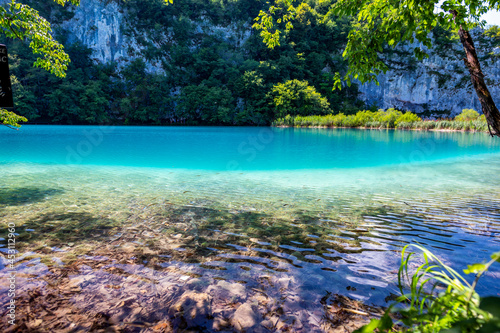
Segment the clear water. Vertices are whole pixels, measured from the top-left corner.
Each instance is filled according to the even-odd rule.
[[[48,212],[84,212],[96,215],[116,216],[118,222],[124,213],[166,203],[183,207],[192,215],[199,216],[200,225],[213,231],[212,237],[217,238],[219,234],[231,235],[230,240],[211,249],[206,263],[165,262],[164,266],[175,265],[187,272],[234,281],[244,281],[251,287],[261,275],[289,276],[308,293],[323,295],[325,290],[381,304],[390,293],[396,293],[395,272],[399,265],[399,250],[409,242],[417,242],[428,247],[457,269],[465,268],[466,264],[485,260],[489,254],[500,249],[500,140],[482,134],[375,130],[187,127],[23,126],[20,131],[0,130],[0,208],[4,218],[24,219],[26,228],[30,228],[29,222]],[[280,219],[283,235],[271,230],[263,234],[245,225],[248,214]],[[478,289],[481,294],[500,294],[500,269],[495,267],[483,279]],[[245,223],[212,224],[203,217],[204,209],[222,211]]]
[[[2,131],[0,135],[0,160],[6,162],[21,162],[51,164],[73,164],[168,168],[196,170],[236,170],[254,171],[348,168],[360,168],[393,165],[423,161],[434,161],[453,158],[462,158],[489,153],[499,153],[500,143],[484,135],[473,135],[461,133],[450,133],[338,129],[334,130],[316,129],[190,127],[146,127],[34,126],[25,125],[21,131]]]

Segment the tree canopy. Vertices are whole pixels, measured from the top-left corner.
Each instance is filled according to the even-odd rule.
[[[335,88],[341,88],[341,80],[350,85],[353,79],[364,82],[377,82],[377,75],[387,72],[388,67],[384,61],[383,53],[386,46],[394,47],[401,42],[413,43],[413,52],[417,58],[422,59],[427,56],[426,49],[430,49],[433,43],[430,32],[439,25],[445,29],[458,32],[466,54],[464,61],[471,75],[471,79],[490,127],[490,134],[500,136],[500,113],[496,107],[486,86],[474,45],[469,31],[478,25],[484,26],[485,22],[480,17],[491,9],[500,9],[500,0],[357,0],[338,0],[331,8],[331,14],[336,15],[353,17],[353,23],[343,55],[348,61],[348,69],[341,77],[340,73],[336,73]],[[297,3],[292,0],[279,0],[266,11],[261,11],[256,19],[255,28],[260,29],[264,41],[271,49],[280,44],[281,33],[279,25],[286,21],[283,31],[290,31],[293,27],[293,21],[303,1]]]
[[[64,80],[32,65],[36,57],[26,43],[18,40],[8,40],[13,93],[16,104],[15,112],[29,119],[30,123],[83,124],[137,124],[160,125],[173,124],[196,125],[269,125],[282,110],[278,96],[301,97],[312,105],[322,105],[324,112],[351,114],[366,106],[359,98],[356,85],[332,92],[333,72],[345,70],[346,62],[340,57],[350,27],[348,19],[326,16],[330,3],[316,0],[302,6],[294,23],[295,27],[281,46],[272,51],[263,44],[259,35],[249,27],[253,19],[267,4],[259,0],[240,0],[228,3],[191,0],[178,1],[167,7],[162,0],[131,0],[119,4],[124,11],[120,29],[136,46],[125,50],[126,58],[115,57],[115,61],[104,63],[95,60],[93,50],[71,38],[71,32],[63,22],[72,19],[75,11],[52,3],[30,2],[52,25],[58,39],[71,59]],[[294,110],[294,114],[309,114],[309,107],[305,106]],[[296,95],[289,94],[289,90],[300,92]],[[300,84],[289,86],[292,81]],[[231,27],[222,31],[219,27]]]
[[[54,39],[51,33],[52,31],[50,23],[46,19],[39,15],[38,11],[25,4],[19,3],[14,0],[12,0],[4,7],[0,7],[0,25],[2,32],[6,37],[29,41],[29,46],[35,54],[39,55],[34,64],[37,67],[43,68],[59,77],[65,77],[65,72],[70,61],[69,56],[65,53],[62,45]],[[63,6],[70,2],[75,5],[79,5],[79,0],[53,0],[58,4]]]
[[[15,39],[29,40],[30,44],[8,40],[11,58],[16,113],[36,122],[72,124],[119,123],[128,124],[166,124],[269,125],[284,108],[285,101],[302,96],[316,106],[298,108],[301,114],[329,112],[348,114],[366,107],[357,97],[357,84],[332,92],[332,86],[341,82],[340,74],[335,78],[334,73],[339,72],[348,84],[355,79],[365,82],[376,79],[378,74],[387,70],[383,52],[402,41],[421,43],[412,51],[423,58],[428,43],[447,47],[453,41],[444,35],[445,43],[430,37],[424,31],[433,27],[451,29],[470,28],[478,23],[479,16],[489,6],[498,6],[497,2],[476,1],[484,6],[466,10],[474,13],[465,17],[444,10],[449,3],[457,5],[448,10],[459,12],[459,1],[444,1],[440,11],[435,10],[438,1],[392,1],[278,0],[272,8],[258,0],[240,0],[233,2],[200,2],[196,0],[177,1],[174,6],[165,6],[166,0],[131,0],[121,3],[126,17],[120,29],[137,43],[137,48],[127,50],[130,62],[99,64],[92,60],[92,49],[74,42],[69,44],[59,18],[70,19],[75,13],[60,6],[78,1],[62,0],[47,2],[29,1],[31,7],[13,2],[4,4],[0,14],[4,34]],[[11,112],[1,111],[0,123],[16,125],[25,119]],[[216,27],[231,26],[235,35],[226,36],[215,29],[199,31],[200,22]],[[268,49],[255,34],[247,34],[248,24],[257,15],[255,26],[273,49]],[[53,40],[48,19],[54,25],[59,42]],[[159,73],[146,70],[152,63]],[[425,20],[424,13],[436,17]],[[491,39],[496,38],[495,31],[490,31]],[[34,64],[56,75],[30,65]]]
[[[430,49],[433,43],[430,32],[438,25],[446,30],[457,31],[461,28],[469,30],[476,26],[485,24],[479,18],[491,9],[500,9],[500,1],[496,0],[444,0],[440,6],[440,0],[364,0],[360,1],[350,0],[340,0],[331,8],[334,14],[344,16],[352,16],[355,22],[348,36],[348,42],[344,51],[343,56],[349,60],[349,69],[343,79],[349,83],[353,77],[363,82],[376,81],[376,75],[386,71],[387,67],[380,55],[386,44],[393,47],[402,42],[412,43],[416,41],[421,44],[412,49],[417,57],[421,59],[427,56],[425,48]]]
[[[420,42],[420,46],[415,46],[413,50],[418,59],[422,59],[427,56],[425,48],[432,49],[432,39],[430,33],[435,27],[439,25],[446,30],[458,31],[460,25],[468,30],[479,25],[484,26],[485,22],[479,19],[483,14],[492,9],[500,9],[500,0],[444,0],[439,7],[440,0],[339,0],[331,6],[330,14],[335,15],[352,17],[353,23],[343,55],[347,59],[349,64],[347,72],[342,77],[343,81],[350,84],[354,78],[362,82],[377,82],[377,75],[387,71],[388,67],[381,56],[386,45],[394,47],[401,42]],[[261,35],[265,43],[271,48],[278,46],[283,32],[288,32],[295,27],[293,23],[300,7],[305,2],[290,0],[278,0],[266,11],[261,11],[255,21],[254,28],[261,30]],[[336,87],[340,87],[341,77],[337,75]],[[457,19],[453,17],[452,11],[458,12]],[[281,28],[282,23],[286,24]]]
[[[63,46],[53,38],[51,26],[49,22],[44,18],[40,16],[38,11],[25,4],[12,0],[5,5],[0,7],[0,24],[1,32],[5,37],[29,41],[29,46],[38,57],[34,63],[34,66],[42,68],[59,77],[65,77],[70,58],[65,52]],[[19,122],[26,121],[26,118],[19,116],[12,112],[5,110],[0,110],[0,123],[9,126],[19,127]],[[79,0],[53,0],[58,4],[62,6],[71,3],[75,5],[79,5]]]

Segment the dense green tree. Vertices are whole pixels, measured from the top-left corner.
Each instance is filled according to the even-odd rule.
[[[464,48],[465,54],[464,62],[470,73],[472,83],[482,106],[482,110],[487,119],[491,135],[500,136],[500,113],[494,102],[485,82],[484,77],[470,31],[474,27],[478,25],[481,15],[492,9],[500,9],[500,0],[445,0],[439,5],[439,0],[401,1],[371,0],[360,1],[350,0],[341,0],[334,6],[334,12],[340,15],[348,15],[357,17],[357,21],[350,33],[344,54],[349,60],[349,70],[345,79],[349,80],[351,76],[364,82],[376,80],[372,75],[387,70],[378,53],[386,42],[390,45],[395,45],[401,42],[409,42],[418,41],[428,48],[432,48],[432,41],[430,33],[438,24],[448,30],[456,31]],[[414,51],[416,56],[422,58],[427,54],[419,47],[415,47]]]
[[[65,31],[57,25],[71,17],[71,13],[49,3],[40,3],[30,0],[24,0],[39,11],[41,15],[52,19],[58,37],[72,61],[68,66],[65,81],[32,67],[35,57],[25,43],[9,42],[9,49],[13,57],[12,70],[15,80],[16,111],[36,123],[86,124],[97,123],[138,124],[178,124],[189,123],[223,125],[268,125],[275,119],[277,110],[273,105],[273,98],[270,93],[276,85],[291,80],[305,81],[329,102],[333,112],[348,113],[365,105],[357,99],[357,89],[354,85],[341,91],[332,91],[333,72],[347,69],[340,53],[350,27],[347,19],[338,19],[328,14],[329,2],[311,0],[307,6],[302,6],[295,30],[289,34],[280,47],[273,50],[268,49],[250,27],[252,18],[267,4],[260,0],[240,0],[233,2],[207,2],[196,0],[179,0],[172,6],[166,6],[162,0],[129,0],[123,3],[127,17],[124,32],[139,43],[127,51],[131,60],[121,63],[99,64],[92,60],[92,50],[78,43],[68,44]],[[297,107],[293,113],[308,112],[306,108]]]
[[[296,115],[319,115],[331,113],[328,101],[318,93],[314,87],[309,86],[308,81],[290,80],[283,83],[279,83],[273,87],[272,91],[269,93],[272,105],[275,111],[274,113],[277,117],[281,118],[287,115],[295,116]]]
[[[16,108],[16,112],[36,123],[87,124],[100,123],[135,124],[179,124],[186,123],[232,125],[269,125],[282,111],[276,107],[275,99],[280,88],[284,97],[288,91],[287,82],[306,82],[320,102],[325,98],[332,113],[352,114],[367,107],[358,98],[357,84],[332,91],[336,72],[349,73],[350,69],[341,55],[353,27],[351,17],[335,15],[331,8],[335,0],[307,0],[285,9],[286,0],[279,0],[269,13],[279,17],[291,13],[287,19],[273,22],[268,31],[281,32],[273,49],[266,47],[257,33],[249,28],[252,18],[269,7],[264,0],[211,1],[191,0],[177,0],[174,6],[165,6],[164,0],[128,0],[120,3],[127,18],[123,31],[139,43],[126,51],[130,57],[128,62],[100,64],[92,59],[92,50],[77,43],[70,44],[60,24],[72,16],[73,12],[55,4],[33,0],[23,0],[41,16],[49,18],[57,33],[57,37],[72,62],[67,65],[65,80],[32,67],[37,58],[26,43],[9,41]],[[433,30],[434,42],[445,56],[450,56],[449,47],[457,40],[446,26],[437,25]],[[395,66],[391,52],[403,56],[409,69],[416,67],[416,60],[398,49],[391,49],[382,41],[384,56],[377,51],[377,60],[384,60],[388,69]],[[311,108],[302,106],[295,100],[291,113],[309,114]],[[491,28],[482,39],[495,42],[497,33]],[[8,117],[11,123],[16,114],[0,113],[0,123]],[[258,25],[267,24],[265,15],[260,15]],[[289,97],[298,98],[300,94],[289,93]],[[294,30],[290,27],[292,17]]]
[[[331,13],[341,16],[352,17],[354,21],[343,55],[348,60],[349,66],[344,79],[349,85],[352,79],[357,79],[363,83],[377,80],[377,75],[387,71],[388,67],[382,55],[385,45],[394,46],[402,42],[419,42],[426,48],[432,48],[431,31],[439,25],[446,30],[456,31],[464,48],[465,54],[464,62],[470,73],[471,80],[482,106],[482,110],[487,119],[491,135],[500,136],[500,114],[488,90],[470,32],[471,29],[479,24],[481,15],[492,9],[500,10],[500,0],[339,0],[333,5]],[[294,27],[293,20],[300,16],[300,8],[306,3],[302,0],[298,5],[294,5],[293,0],[278,0],[275,6],[271,6],[268,11],[261,11],[254,26],[261,30],[261,35],[266,43],[272,48],[280,44],[282,32],[288,32]],[[420,59],[427,55],[422,47],[416,46],[413,53]],[[338,74],[335,87],[341,87],[341,79]],[[280,31],[280,26],[284,21],[285,25]]]
[[[51,33],[52,31],[50,23],[44,18],[40,16],[38,11],[25,4],[12,0],[0,8],[0,21],[1,33],[7,37],[16,39],[29,41],[29,46],[34,54],[39,55],[33,64],[37,67],[40,67],[60,77],[64,77],[70,60],[69,56],[64,51],[62,44],[55,40]],[[5,110],[0,110],[0,123],[9,126],[19,127],[19,122],[26,121],[26,118]],[[70,2],[75,5],[79,5],[79,0],[55,0],[56,3],[63,6]]]
[[[224,124],[234,124],[233,99],[232,94],[227,88],[212,86],[212,87],[202,83],[196,86],[192,85],[185,87],[182,91],[179,101],[179,113],[182,122],[193,123],[206,123],[215,125]]]

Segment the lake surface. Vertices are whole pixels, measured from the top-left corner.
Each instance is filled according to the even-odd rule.
[[[243,281],[250,287],[262,275],[288,276],[308,294],[339,293],[375,304],[384,304],[389,293],[397,293],[395,272],[399,266],[401,247],[410,242],[417,242],[429,248],[458,270],[473,262],[481,262],[500,247],[500,140],[483,134],[381,130],[189,127],[110,127],[88,126],[43,126],[25,125],[18,131],[0,130],[0,207],[3,219],[15,218],[23,221],[26,229],[40,216],[49,212],[75,212],[93,215],[117,216],[153,205],[159,209],[167,204],[183,208],[182,213],[211,234],[206,240],[207,255],[198,263],[165,260],[164,266],[174,265],[184,271],[231,281]],[[497,264],[484,278],[478,287],[480,294],[500,294],[500,270]],[[230,241],[213,245],[220,233],[230,237]],[[212,220],[203,214],[223,212]],[[259,225],[260,220],[279,222]]]
[[[127,127],[71,126],[34,126],[24,125],[21,131],[1,131],[0,159],[4,162],[16,162],[54,164],[76,164],[110,166],[150,167],[169,169],[208,170],[230,171],[235,170],[255,171],[284,170],[364,168],[457,158],[461,159],[477,155],[500,152],[500,143],[482,134],[447,133],[345,129],[303,129],[239,127]]]

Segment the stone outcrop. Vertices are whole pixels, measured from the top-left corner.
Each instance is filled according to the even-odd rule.
[[[415,112],[430,111],[440,111],[446,114],[459,114],[463,108],[471,108],[479,111],[482,107],[472,86],[468,70],[463,63],[462,46],[458,40],[451,48],[438,52],[431,50],[428,57],[422,61],[414,60],[408,50],[416,45],[402,47],[403,55],[392,55],[390,63],[397,63],[386,73],[378,76],[379,85],[372,83],[359,86],[362,97],[368,104],[375,104],[379,107],[384,108],[394,107],[403,110],[410,110]],[[495,102],[500,105],[500,61],[499,50],[493,48],[487,44],[476,42],[476,48],[479,52],[483,72],[486,76],[486,82]],[[480,33],[476,32],[475,37],[477,42]]]

